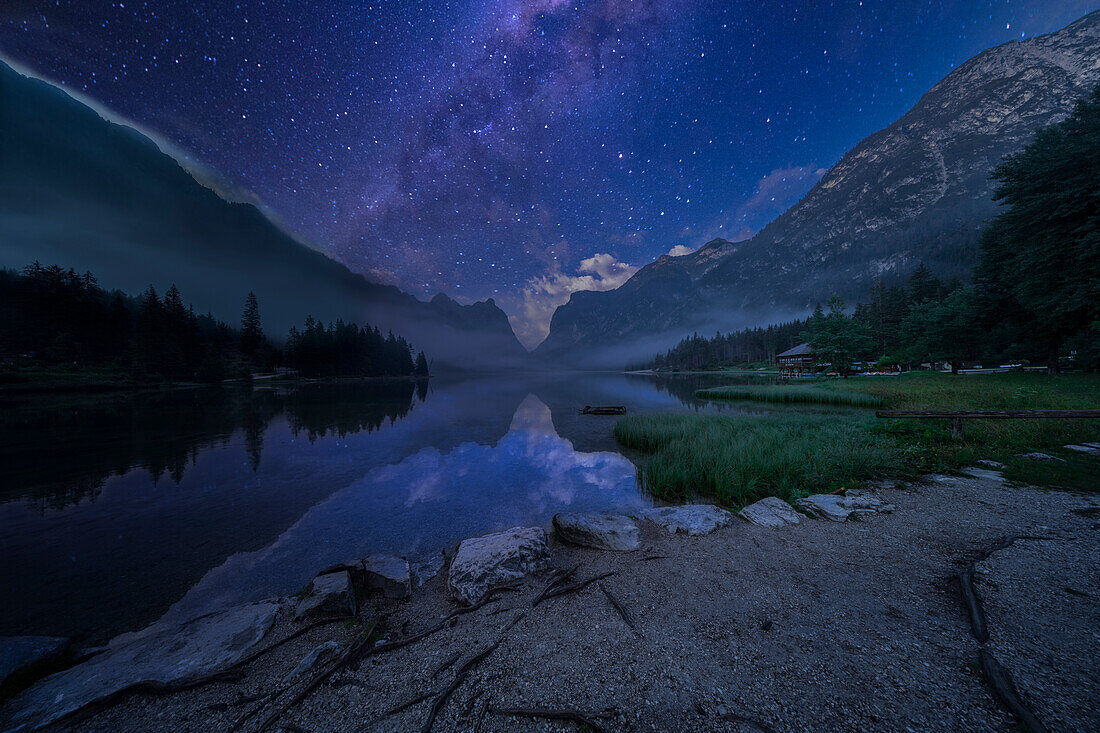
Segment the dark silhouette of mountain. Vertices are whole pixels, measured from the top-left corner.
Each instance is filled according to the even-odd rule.
[[[801,316],[834,293],[851,302],[866,295],[876,278],[902,280],[923,261],[941,276],[968,278],[977,258],[977,239],[983,225],[996,211],[989,172],[1006,155],[1020,150],[1037,128],[1061,120],[1100,80],[1100,12],[1093,12],[1059,32],[989,49],[961,65],[925,94],[913,108],[892,125],[866,138],[846,154],[801,201],[746,242],[711,241],[690,256],[663,257],[643,268],[617,291],[577,293],[553,315],[549,336],[534,353],[550,360],[621,366],[629,360],[668,348],[694,329],[705,334]]]
[[[284,232],[253,205],[228,201],[201,183],[148,137],[132,128],[106,120],[93,109],[46,82],[25,76],[0,62],[0,266],[20,268],[34,261],[95,272],[103,286],[137,294],[153,283],[161,293],[174,282],[197,308],[233,323],[240,317],[244,294],[252,290],[258,297],[264,330],[279,339],[309,314],[322,321],[368,322],[403,336],[435,361],[435,365],[479,368],[516,366],[525,360],[526,352],[515,337],[503,312],[490,300],[464,307],[443,296],[427,304],[395,287],[373,283]]]

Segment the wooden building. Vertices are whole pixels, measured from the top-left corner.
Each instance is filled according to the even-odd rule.
[[[815,372],[816,359],[811,346],[807,343],[803,343],[776,356],[776,362],[784,374],[795,375],[810,374]]]

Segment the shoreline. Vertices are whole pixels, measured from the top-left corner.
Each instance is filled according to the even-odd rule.
[[[953,577],[978,563],[977,595],[988,600],[990,652],[1013,675],[1018,690],[1050,729],[1086,729],[1100,720],[1086,687],[1050,684],[1091,674],[1100,659],[1095,641],[1058,632],[1088,622],[1066,608],[1099,610],[1088,583],[1089,563],[1097,564],[1095,523],[1100,501],[1080,495],[1010,486],[988,471],[976,477],[929,476],[910,487],[877,490],[897,511],[842,523],[808,519],[795,526],[766,529],[735,518],[731,523],[699,538],[671,534],[649,521],[639,521],[642,548],[634,552],[607,552],[550,541],[551,570],[527,575],[511,590],[460,616],[446,589],[446,571],[428,581],[407,600],[363,599],[357,623],[320,625],[248,666],[242,681],[213,683],[167,695],[134,692],[77,724],[81,730],[139,730],[154,717],[184,731],[227,727],[257,704],[240,701],[277,690],[291,694],[303,684],[285,676],[321,644],[345,648],[373,623],[371,642],[393,652],[365,654],[357,669],[341,669],[276,721],[285,726],[403,730],[419,726],[461,661],[498,644],[466,673],[440,711],[433,730],[466,730],[477,720],[484,730],[544,730],[546,720],[491,713],[499,708],[572,710],[593,718],[605,730],[670,730],[682,725],[700,730],[896,729],[909,720],[919,729],[1012,730],[1014,723],[975,667],[980,655]],[[530,607],[552,571],[579,564],[576,580],[610,574],[583,589]],[[1019,615],[1048,642],[1060,665],[1053,669],[1020,654]],[[284,599],[257,649],[295,632],[294,599]],[[1029,567],[1042,563],[1081,595],[1035,582]],[[1014,603],[1003,588],[1057,595],[1055,600]],[[404,643],[450,614],[450,623],[415,643]],[[635,624],[631,629],[616,608],[620,604]],[[1021,553],[1039,553],[1040,559],[1012,560]],[[252,731],[268,709],[242,727]],[[1024,535],[1029,538],[1005,545],[1004,538]]]

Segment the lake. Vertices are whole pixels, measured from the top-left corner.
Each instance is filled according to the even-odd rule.
[[[56,395],[5,401],[0,412],[0,583],[7,600],[0,607],[0,635],[59,635],[94,644],[165,617],[181,621],[229,605],[295,592],[323,568],[375,552],[395,551],[415,562],[430,562],[462,539],[515,525],[547,525],[558,511],[631,510],[651,503],[639,488],[634,463],[620,452],[612,434],[616,417],[577,415],[585,404],[624,404],[633,412],[717,409],[693,398],[694,389],[718,383],[711,376],[664,378],[620,374],[435,377],[429,382],[387,381],[151,391],[97,396]]]

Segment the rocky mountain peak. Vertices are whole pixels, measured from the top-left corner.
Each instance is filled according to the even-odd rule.
[[[1064,119],[1076,102],[1100,82],[1100,10],[1056,32],[991,48],[962,64],[933,87],[899,120],[859,142],[832,167],[802,200],[746,242],[712,240],[691,255],[666,257],[644,267],[619,289],[572,300],[554,314],[549,336],[536,352],[549,359],[562,359],[574,354],[606,354],[593,362],[614,365],[668,346],[693,331],[725,330],[798,316],[835,293],[851,302],[866,294],[876,277],[903,278],[922,260],[940,275],[967,278],[976,260],[978,234],[995,211],[989,173],[1003,157],[1022,148],[1037,128]],[[627,346],[640,344],[633,354]]]

